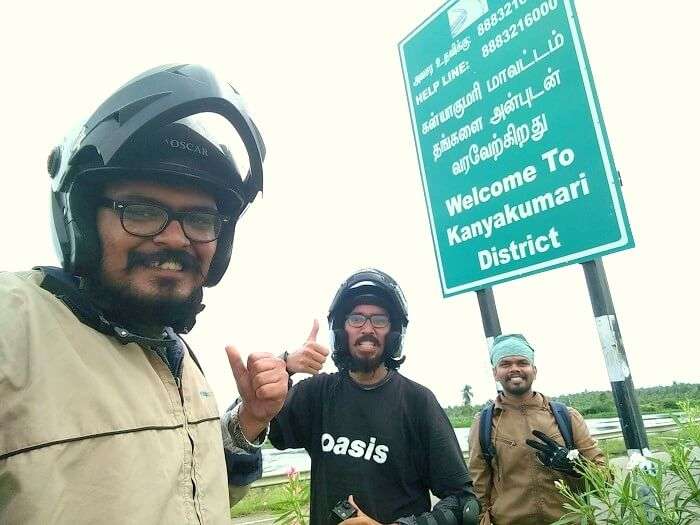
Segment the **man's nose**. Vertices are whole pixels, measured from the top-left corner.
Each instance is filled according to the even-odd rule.
[[[190,241],[185,234],[181,224],[178,220],[171,220],[164,230],[155,236],[153,237],[153,241],[157,244],[165,245],[173,247],[186,247],[191,245]]]
[[[365,323],[363,325],[361,330],[362,334],[372,334],[376,332],[376,330],[372,323],[370,319],[366,319]]]
[[[505,365],[506,373],[511,373],[515,371],[519,371],[520,369],[519,365],[516,363],[509,363]]]

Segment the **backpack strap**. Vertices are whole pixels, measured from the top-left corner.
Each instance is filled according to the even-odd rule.
[[[564,440],[565,446],[572,451],[575,447],[573,437],[573,431],[570,413],[567,406],[561,402],[553,401],[549,402],[550,409],[554,417],[560,432]]]
[[[495,447],[493,446],[491,438],[492,436],[492,426],[494,406],[493,401],[489,401],[484,407],[480,413],[479,420],[479,441],[483,458],[489,466],[496,453]]]

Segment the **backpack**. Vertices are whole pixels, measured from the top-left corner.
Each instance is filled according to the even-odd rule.
[[[489,401],[480,413],[479,422],[479,442],[481,447],[483,460],[489,465],[496,454],[496,450],[492,443],[492,426],[494,405],[493,401]],[[573,432],[570,414],[566,405],[560,402],[550,400],[549,405],[565,444],[568,449],[573,450],[575,447],[573,440]]]

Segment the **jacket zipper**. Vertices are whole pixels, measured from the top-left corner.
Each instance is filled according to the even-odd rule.
[[[183,416],[183,428],[186,433],[190,443],[191,457],[190,477],[192,486],[192,502],[195,515],[201,525],[203,522],[200,509],[198,509],[197,500],[197,493],[194,475],[194,457],[195,445],[190,433],[185,409],[184,396],[182,389],[182,383],[180,377],[183,367],[184,357],[178,365],[177,373],[173,373],[172,369],[168,364],[164,351],[161,353],[162,348],[152,345],[149,349],[158,356],[159,359],[165,364],[168,371],[173,378],[177,388],[180,399]]]
[[[187,416],[184,410],[184,395],[182,389],[182,385],[180,377],[174,377],[183,409],[184,421],[184,429],[189,440],[192,453],[191,458],[191,471],[190,475],[192,487],[192,491],[193,507],[199,523],[203,523],[197,503],[197,491],[194,476],[194,453],[195,445],[190,433],[187,420]]]

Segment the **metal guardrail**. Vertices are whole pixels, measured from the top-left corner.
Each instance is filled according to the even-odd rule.
[[[608,439],[621,438],[623,435],[621,430],[612,430],[610,431],[600,431],[592,434],[593,437],[602,440]],[[663,425],[659,425],[648,427],[646,427],[646,433],[650,434],[668,431],[676,429],[679,426],[675,423],[670,423]]]
[[[251,486],[253,488],[267,487],[269,486],[278,485],[286,483],[288,479],[288,475],[286,474],[276,474],[268,476],[263,477],[254,482]],[[299,479],[306,480],[310,479],[310,471],[306,470],[302,471],[299,471]]]
[[[263,477],[253,483],[250,487],[255,488],[267,487],[286,483],[288,478],[287,473],[276,474]],[[622,437],[622,430],[611,430],[609,431],[600,431],[590,434],[595,438],[601,440],[613,439]],[[676,429],[677,423],[669,423],[669,424],[646,427],[647,434],[663,432]],[[310,471],[303,470],[299,472],[299,478],[305,480],[310,479]],[[468,457],[468,451],[462,450],[465,461]]]

